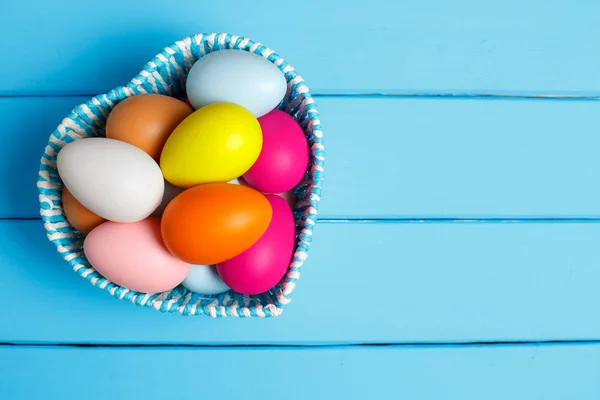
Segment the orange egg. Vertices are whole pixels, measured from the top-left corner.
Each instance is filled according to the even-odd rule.
[[[106,221],[105,219],[95,214],[83,206],[68,190],[65,185],[63,186],[62,199],[63,209],[69,223],[76,229],[83,234],[86,234],[99,225]]]
[[[116,105],[111,111],[108,116],[105,129],[106,137],[129,143],[141,149],[158,161],[163,147],[170,134],[183,120],[193,112],[192,107],[184,102],[169,96],[158,94],[140,94],[125,99]]]
[[[252,246],[266,232],[272,217],[272,208],[266,197],[258,191],[249,187],[224,183],[210,183],[189,188],[174,198],[167,206],[162,216],[161,229],[163,239],[170,252],[180,259],[189,263],[209,265],[219,263],[240,254]]]

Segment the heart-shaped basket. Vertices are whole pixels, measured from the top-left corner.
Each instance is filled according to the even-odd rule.
[[[162,312],[177,312],[183,315],[206,315],[216,318],[231,316],[236,317],[271,317],[281,315],[284,306],[291,301],[291,295],[300,276],[300,269],[307,256],[317,216],[317,210],[320,199],[325,151],[318,110],[306,84],[293,67],[271,49],[248,38],[222,33],[214,34],[197,34],[176,42],[167,47],[144,66],[143,70],[126,85],[118,87],[105,94],[99,95],[76,107],[61,123],[51,135],[41,160],[37,185],[39,194],[40,211],[48,239],[54,244],[60,254],[78,274],[95,286],[122,300],[128,300],[139,306],[150,306]],[[56,167],[56,157],[61,148],[68,143],[81,138],[97,136],[103,136],[106,119],[111,109],[120,101],[128,97],[144,93],[158,93],[184,99],[186,77],[191,66],[203,55],[223,49],[236,49],[255,53],[275,64],[285,75],[288,87],[286,96],[278,107],[294,117],[301,125],[309,142],[310,153],[309,166],[303,180],[295,189],[296,205],[294,209],[297,236],[294,254],[286,275],[271,291],[258,295],[242,295],[231,290],[220,295],[208,296],[193,293],[181,286],[166,292],[151,294],[136,292],[117,285],[106,279],[91,267],[83,251],[83,235],[73,228],[66,218],[62,206],[62,183]]]

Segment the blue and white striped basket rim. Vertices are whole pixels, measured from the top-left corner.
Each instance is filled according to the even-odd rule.
[[[56,247],[59,253],[79,275],[95,286],[122,300],[128,300],[137,305],[151,307],[162,312],[175,312],[185,315],[206,315],[214,318],[229,317],[271,317],[280,315],[285,305],[289,304],[310,246],[317,217],[318,204],[320,200],[325,152],[319,114],[315,103],[305,82],[292,66],[271,49],[248,38],[224,33],[194,34],[168,46],[144,66],[143,70],[126,85],[117,87],[105,94],[98,95],[73,109],[51,135],[41,160],[37,185],[39,194],[40,212],[48,238]],[[220,49],[234,49],[252,52],[261,56],[273,63],[284,73],[288,84],[288,91],[279,108],[294,116],[304,129],[310,146],[310,164],[304,179],[295,190],[297,203],[294,212],[297,224],[297,241],[294,255],[286,275],[274,289],[264,294],[252,296],[243,295],[230,291],[219,295],[203,296],[190,292],[181,286],[167,292],[152,294],[139,293],[119,286],[106,279],[91,267],[83,252],[83,236],[72,227],[65,217],[61,203],[62,184],[56,168],[56,155],[65,144],[81,138],[104,135],[104,125],[109,112],[120,101],[128,97],[144,93],[160,93],[183,99],[185,95],[185,78],[193,63],[203,55]]]

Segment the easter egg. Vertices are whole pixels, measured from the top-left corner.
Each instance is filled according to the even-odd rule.
[[[160,204],[163,196],[164,182],[159,166],[147,153],[131,144],[116,140],[100,137],[82,139],[66,144],[57,154],[57,168],[64,185],[83,206],[93,213],[105,219],[117,222],[136,222],[149,216]]]
[[[107,279],[118,285],[134,291],[145,293],[158,293],[172,289],[180,284],[184,280],[190,269],[190,265],[172,255],[165,246],[162,240],[160,232],[160,221],[154,217],[131,223],[120,223],[109,221],[98,226],[89,233],[84,241],[84,253],[92,266]]]
[[[225,183],[210,183],[189,188],[174,198],[165,209],[162,218],[162,235],[167,248],[177,257],[191,264],[211,265],[227,260],[245,251],[257,241],[269,226],[272,213],[270,203],[263,194],[249,187]]]
[[[192,107],[184,102],[169,96],[158,94],[140,94],[125,99],[118,103],[110,112],[107,119],[105,129],[106,137],[123,141],[142,149],[158,162],[163,147],[169,135],[183,120],[193,112]]]
[[[208,295],[219,294],[231,290],[223,281],[218,274],[215,266],[199,265],[192,265],[185,279],[183,280],[182,285],[189,290],[196,293]]]
[[[280,193],[288,191],[297,185],[302,179],[308,166],[309,158],[308,142],[301,127],[292,116],[280,110],[274,110],[258,119],[263,135],[263,144],[259,157],[252,166],[243,176],[248,184],[260,191],[266,193]]]
[[[239,104],[249,110],[254,116],[259,117],[266,114],[277,106],[286,94],[287,88],[286,78],[276,65],[259,55],[243,50],[218,50],[205,55],[195,62],[188,74],[186,82],[186,89],[189,100],[194,108],[198,109],[209,104],[224,102]]]
[[[105,219],[93,213],[78,202],[68,190],[66,187],[63,187],[62,194],[62,198],[63,210],[68,221],[78,231],[83,234],[87,234],[95,227],[106,221]]]
[[[189,187],[204,183],[217,182],[227,182],[240,176],[247,171],[258,158],[262,145],[262,133],[257,119],[246,109],[238,105],[230,103],[219,103],[206,106],[196,111],[179,124],[167,140],[161,155],[160,164],[165,179],[177,187]]]
[[[266,197],[272,208],[272,217],[268,228],[258,241],[244,252],[217,265],[218,273],[226,284],[238,293],[250,295],[262,293],[271,289],[283,278],[291,262],[295,243],[295,225],[292,211],[284,199],[276,195],[267,195]]]

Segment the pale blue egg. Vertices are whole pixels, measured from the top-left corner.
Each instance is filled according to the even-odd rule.
[[[225,102],[237,104],[247,109],[257,118],[266,114],[272,110],[281,102],[287,91],[287,85],[286,78],[276,65],[259,55],[243,50],[217,50],[202,57],[193,65],[188,74],[186,82],[186,89],[188,98],[193,107],[197,109],[209,104]]]
[[[184,287],[193,292],[201,294],[210,295],[219,294],[231,290],[223,281],[218,274],[215,266],[197,265],[192,265],[186,277],[182,283]]]

